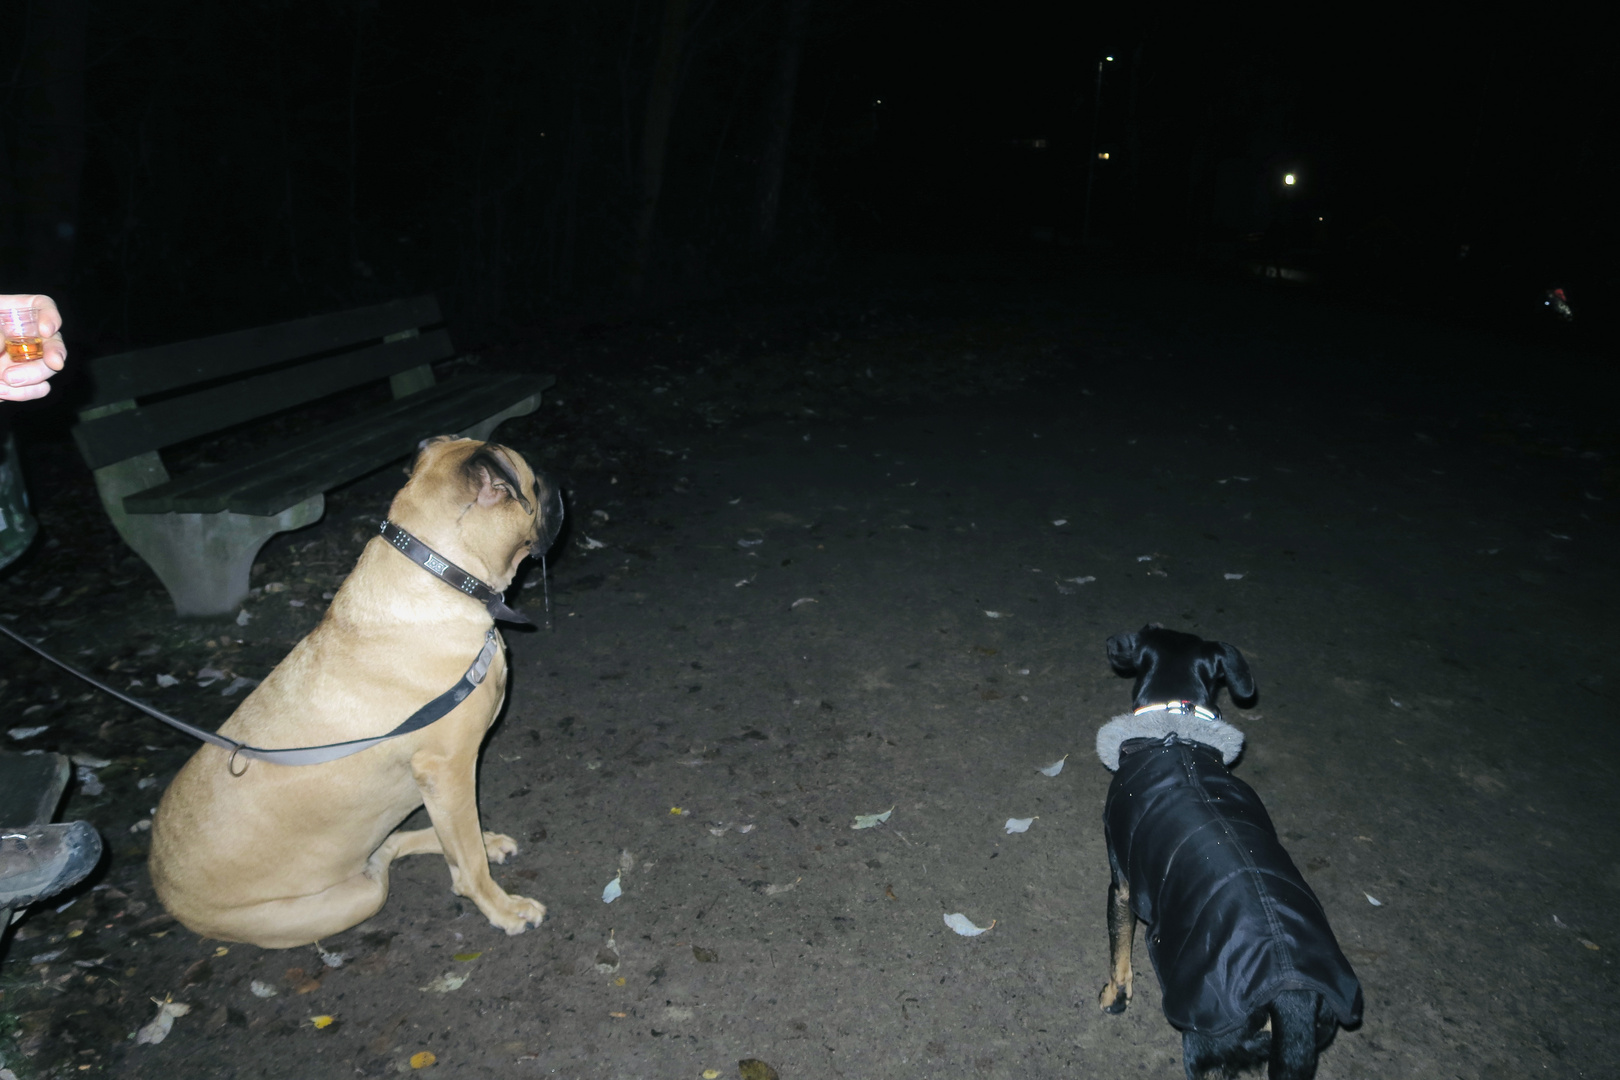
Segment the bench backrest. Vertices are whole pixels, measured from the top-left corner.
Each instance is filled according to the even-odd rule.
[[[431,329],[442,320],[435,297],[428,295],[200,339],[101,357],[90,362],[93,397],[72,431],[88,465],[96,469],[383,378],[391,378],[396,398],[434,384],[430,365],[455,353],[447,329]]]

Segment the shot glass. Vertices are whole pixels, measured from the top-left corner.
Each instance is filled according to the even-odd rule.
[[[0,331],[4,337],[7,361],[11,363],[25,363],[42,359],[44,354],[42,336],[39,324],[39,309],[33,308],[0,309]]]

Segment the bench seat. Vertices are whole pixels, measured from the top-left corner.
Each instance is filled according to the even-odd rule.
[[[487,377],[463,376],[390,402],[311,433],[257,450],[253,455],[224,464],[197,468],[182,477],[124,497],[124,509],[132,514],[231,512],[265,517],[411,455],[426,433],[459,433],[514,403],[537,395],[555,383],[550,375],[505,374]]]

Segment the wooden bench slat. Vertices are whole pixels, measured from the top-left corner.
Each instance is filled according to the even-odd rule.
[[[93,469],[252,420],[453,355],[454,350],[448,332],[441,329],[416,337],[370,347],[247,378],[75,425],[74,435],[87,462]]]
[[[397,332],[436,325],[442,320],[435,296],[425,295],[343,312],[314,316],[257,328],[97,358],[89,363],[95,392],[87,408],[160,393],[199,382],[218,379],[295,358],[384,337]]]
[[[458,431],[544,389],[534,383],[519,389],[505,382],[478,389],[458,399],[434,398],[420,410],[394,418],[390,424],[365,432],[362,439],[325,447],[323,451],[301,456],[275,475],[260,475],[230,493],[224,502],[225,508],[239,513],[268,514],[294,500],[331,488],[412,456],[423,438]]]
[[[269,516],[303,499],[359,477],[411,454],[422,438],[463,428],[554,384],[551,376],[511,374],[488,377],[463,377],[439,385],[429,391],[391,402],[306,436],[275,445],[250,459],[214,468],[194,470],[178,480],[128,496],[123,504],[130,514],[231,512]]]

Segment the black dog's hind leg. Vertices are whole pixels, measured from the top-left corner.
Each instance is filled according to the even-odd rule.
[[[1107,914],[1111,957],[1110,980],[1100,993],[1099,1006],[1105,1012],[1116,1014],[1124,1011],[1132,994],[1132,965],[1131,961],[1136,917],[1130,905],[1129,885],[1117,875],[1113,875],[1108,891]]]

